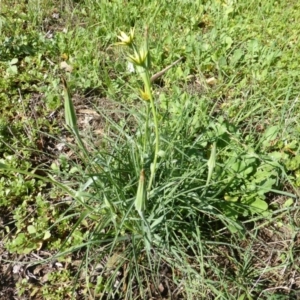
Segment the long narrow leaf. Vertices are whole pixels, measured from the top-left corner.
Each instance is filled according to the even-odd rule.
[[[135,202],[135,207],[137,211],[143,220],[143,213],[145,209],[146,204],[147,192],[146,194],[145,172],[143,168],[140,173],[140,177],[138,187],[137,194]]]
[[[68,88],[67,83],[64,77],[61,77],[62,80],[64,92],[64,101],[65,117],[65,121],[67,125],[76,135],[78,134],[77,119],[75,112],[74,106],[71,98],[70,93]]]
[[[210,157],[207,163],[208,167],[208,175],[206,185],[208,185],[211,179],[213,171],[215,167],[216,161],[216,142],[214,142],[212,146],[212,148],[211,152]]]
[[[62,83],[63,83],[64,95],[64,102],[65,116],[65,120],[66,124],[71,131],[72,131],[75,136],[77,140],[77,142],[86,156],[87,157],[88,157],[88,153],[80,136],[77,124],[77,119],[74,107],[67,83],[64,77],[61,77]]]

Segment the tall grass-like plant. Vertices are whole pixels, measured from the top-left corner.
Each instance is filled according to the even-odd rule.
[[[135,125],[138,129],[133,133],[128,134],[123,127],[108,117],[103,111],[98,111],[113,130],[115,136],[103,135],[102,140],[103,148],[99,149],[90,142],[88,152],[83,141],[77,128],[77,122],[70,94],[65,83],[65,99],[66,123],[75,136],[80,150],[84,153],[83,158],[85,167],[81,177],[85,180],[72,194],[84,208],[84,212],[79,215],[79,219],[72,230],[70,236],[74,233],[81,223],[90,221],[94,224],[81,246],[87,247],[89,253],[93,253],[87,260],[87,265],[105,257],[112,262],[114,270],[126,270],[127,274],[122,280],[128,299],[134,283],[146,282],[146,285],[155,282],[155,272],[160,272],[161,264],[166,264],[189,278],[184,288],[193,288],[192,283],[199,273],[205,274],[204,268],[190,267],[186,271],[181,265],[183,261],[189,261],[189,255],[185,249],[195,249],[193,260],[198,260],[198,265],[203,264],[203,257],[197,258],[198,252],[208,255],[210,249],[202,244],[202,239],[208,240],[209,232],[216,232],[213,227],[220,228],[223,222],[233,232],[242,232],[243,228],[238,221],[239,215],[261,211],[260,205],[265,203],[259,197],[260,185],[265,184],[265,177],[258,179],[258,169],[266,166],[250,151],[246,150],[236,141],[239,136],[238,130],[226,123],[223,119],[207,121],[207,114],[204,109],[201,115],[195,113],[198,104],[195,99],[185,94],[178,93],[180,112],[172,111],[159,125],[157,108],[164,109],[156,106],[150,72],[150,55],[148,43],[148,28],[141,47],[136,46],[133,28],[128,35],[121,31],[117,45],[126,46],[126,58],[133,65],[143,84],[139,91],[146,110],[129,109],[129,114],[136,118]],[[96,287],[103,293],[112,292],[117,275],[107,276],[104,269],[102,275],[104,283]],[[237,192],[241,186],[245,189],[245,194],[252,196],[244,200]],[[105,250],[99,254],[94,254],[96,245]],[[273,184],[271,180],[265,190],[269,191]],[[238,202],[239,197],[246,203],[241,206]],[[141,289],[140,296],[145,298],[145,290]],[[258,209],[250,209],[254,202]],[[253,190],[254,182],[258,189]],[[195,123],[200,125],[194,128]]]
[[[53,1],[15,1],[11,10],[11,1],[3,0],[1,4],[0,93],[0,201],[1,269],[5,270],[5,280],[13,288],[16,272],[20,269],[19,284],[13,294],[25,299],[65,299],[82,297],[89,299],[281,299],[297,297],[299,270],[298,242],[300,169],[299,118],[300,107],[298,81],[299,73],[298,24],[289,20],[299,18],[299,1],[258,1],[93,1],[55,1],[61,4],[53,11]],[[118,50],[107,46],[117,41],[115,28],[127,28],[136,27],[136,32],[120,33],[120,42],[136,72],[124,75],[125,65]],[[65,111],[65,123],[73,136],[66,136],[61,124],[58,69],[64,64],[70,83],[63,80]],[[152,76],[151,72],[179,57],[187,58],[165,77],[160,88],[151,82],[177,62]],[[151,24],[149,37],[140,36],[142,24]],[[2,299],[10,299],[11,289],[4,289]],[[78,284],[72,285],[74,270],[78,272]],[[70,86],[77,91],[73,100]],[[53,261],[59,257],[62,268]],[[19,268],[26,261],[29,267]]]
[[[150,169],[150,179],[149,179],[147,191],[150,192],[156,171],[159,148],[159,139],[160,141],[156,108],[152,91],[151,76],[150,77],[151,60],[148,42],[148,26],[145,31],[144,43],[139,49],[137,46],[134,39],[134,29],[131,29],[129,36],[123,32],[118,37],[121,41],[116,44],[128,47],[134,54],[128,53],[127,58],[136,70],[142,80],[144,85],[143,89],[140,88],[141,98],[146,101],[147,109],[146,124],[144,136],[144,142],[143,152],[141,158],[141,165],[144,166],[144,158],[146,154],[149,138],[149,117],[150,113],[149,106],[150,104],[154,124],[155,136],[155,144],[154,157]],[[145,178],[145,172],[143,168],[141,171],[138,189],[135,204],[135,208],[143,219],[143,213],[147,197]]]

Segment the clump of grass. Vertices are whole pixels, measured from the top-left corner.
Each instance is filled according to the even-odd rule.
[[[87,257],[87,263],[94,263],[104,257],[109,261],[113,260],[114,275],[107,276],[107,270],[102,269],[101,284],[96,288],[99,294],[115,293],[132,298],[137,293],[142,298],[160,291],[157,283],[161,277],[161,269],[165,266],[172,269],[172,275],[167,281],[174,286],[181,286],[175,275],[177,271],[182,274],[178,278],[189,278],[183,285],[186,294],[194,295],[198,293],[190,289],[197,277],[206,273],[203,255],[209,252],[209,247],[205,246],[204,241],[214,243],[209,237],[212,233],[216,234],[222,228],[243,237],[244,226],[239,221],[240,215],[249,216],[268,212],[263,196],[271,190],[276,180],[271,179],[266,183],[265,175],[261,175],[261,169],[272,170],[274,178],[279,175],[280,169],[268,162],[268,158],[259,157],[252,149],[245,149],[239,141],[240,132],[233,126],[221,118],[207,122],[207,117],[197,120],[198,127],[191,126],[195,120],[190,117],[195,108],[195,103],[187,102],[186,109],[181,111],[181,122],[178,122],[176,114],[166,114],[166,117],[158,119],[158,114],[169,113],[155,103],[151,80],[150,57],[147,28],[142,46],[138,48],[135,42],[133,29],[129,35],[121,32],[119,45],[127,47],[126,57],[133,65],[143,84],[143,88],[137,88],[145,110],[130,109],[129,113],[134,117],[136,130],[130,133],[103,113],[115,135],[113,139],[107,135],[102,137],[105,148],[99,150],[81,136],[77,127],[77,121],[70,94],[65,83],[65,98],[66,124],[72,129],[83,155],[82,179],[87,179],[71,194],[85,208],[73,230],[83,221],[94,224],[88,235],[86,243],[82,244],[92,255]],[[182,261],[196,260],[198,266],[182,269]],[[206,295],[213,286],[205,282],[200,295]],[[103,247],[103,251],[100,255],[95,253],[95,245]],[[244,199],[238,189],[243,184]],[[139,290],[133,287],[136,283],[142,285]],[[123,274],[122,278],[117,279],[118,270]],[[119,286],[115,286],[115,280],[119,280]],[[154,284],[152,290],[145,287]],[[200,250],[202,257],[198,257]],[[253,188],[254,181],[257,187]],[[263,192],[258,191],[263,187]]]
[[[74,5],[63,3],[64,15],[70,15],[70,27],[64,17],[53,17],[48,3],[41,1],[39,16],[35,6],[21,5],[22,13],[13,13],[13,20],[17,17],[17,26],[3,26],[3,62],[1,66],[4,103],[2,113],[20,116],[17,104],[21,93],[25,92],[24,104],[30,101],[33,91],[45,93],[47,108],[58,108],[59,60],[64,59],[74,67],[68,81],[70,88],[64,83],[66,123],[77,141],[77,146],[68,145],[75,153],[72,158],[62,155],[52,163],[50,183],[59,189],[52,189],[49,200],[47,186],[30,180],[38,174],[24,163],[33,151],[28,149],[20,162],[18,151],[3,155],[0,160],[2,170],[0,204],[10,212],[13,197],[23,204],[12,213],[17,231],[5,245],[7,250],[24,254],[43,247],[51,251],[59,249],[57,256],[63,261],[66,255],[79,250],[82,260],[78,275],[86,274],[84,291],[92,298],[135,298],[180,297],[190,299],[253,299],[283,291],[268,288],[284,286],[287,292],[292,288],[287,279],[297,273],[296,253],[298,246],[291,237],[290,248],[272,248],[279,242],[272,236],[268,250],[264,239],[260,242],[261,228],[294,235],[297,217],[286,220],[285,216],[298,210],[292,186],[299,186],[298,92],[296,82],[299,57],[296,50],[297,24],[288,25],[292,14],[295,18],[298,4],[246,3],[231,1],[189,1],[164,3],[131,1],[125,4],[121,1],[86,1]],[[101,137],[89,138],[80,131],[72,100],[73,88],[86,94],[90,92],[117,99],[130,119],[118,121],[108,116],[102,106],[94,107],[106,122]],[[138,76],[123,76],[126,65],[115,49],[106,45],[113,43],[117,26],[141,28],[151,16],[151,52],[147,35],[141,47],[137,46],[133,31],[128,35],[120,33],[121,41],[126,48],[126,56],[134,66]],[[187,59],[165,76],[164,88],[157,89],[152,83],[150,53],[154,70],[184,55]],[[49,39],[38,28],[46,28],[44,16],[57,23],[54,37]],[[68,282],[73,272],[51,277],[51,286],[60,280]],[[10,4],[7,0],[7,10],[1,18],[2,24],[9,23]],[[44,285],[45,296],[59,297]],[[31,15],[22,10],[30,8],[36,22],[31,23]],[[261,252],[262,247],[271,256],[267,259]],[[16,173],[20,179],[15,188],[10,188],[16,181]],[[48,125],[45,119],[35,126]],[[7,129],[5,125],[2,136],[7,138]],[[6,138],[4,148],[11,143]],[[72,293],[67,286],[66,295]]]

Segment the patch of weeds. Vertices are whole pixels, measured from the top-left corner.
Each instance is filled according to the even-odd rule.
[[[51,250],[61,249],[62,251],[70,247],[75,247],[83,242],[85,237],[86,227],[79,226],[76,230],[73,230],[73,224],[79,215],[74,208],[70,208],[67,204],[69,202],[63,203],[51,204],[47,201],[39,194],[34,196],[34,198],[23,199],[22,204],[17,207],[14,211],[14,226],[16,229],[16,233],[11,235],[6,243],[6,248],[11,252],[23,253],[27,254],[34,250],[40,250],[42,247]],[[55,195],[57,198],[57,193]],[[64,240],[68,237],[66,241]]]
[[[4,147],[4,145],[3,141],[7,141],[7,139],[10,135],[9,130],[9,125],[8,121],[3,118],[1,118],[0,121],[0,139],[1,143],[0,145],[0,149]]]
[[[5,206],[9,205],[12,207],[14,207],[22,202],[23,197],[31,197],[36,188],[41,187],[45,184],[42,183],[33,178],[25,178],[20,174],[16,174],[16,176],[12,176],[9,172],[5,172],[1,178],[1,197],[0,206]],[[11,155],[7,155],[5,158],[0,160],[1,164],[5,164],[9,168],[14,169],[14,168],[18,169],[19,168],[27,171],[30,167],[30,163],[26,161],[21,162],[17,158]]]
[[[297,201],[293,201],[299,181],[298,108],[298,22],[298,1],[283,2],[189,1],[158,3],[134,1],[90,1],[61,3],[38,1],[38,6],[21,1],[10,10],[8,5],[1,15],[1,83],[1,162],[3,207],[9,210],[9,198],[14,199],[10,213],[14,215],[14,223],[5,224],[7,232],[11,232],[5,243],[11,252],[26,253],[43,249],[59,253],[54,257],[64,261],[67,254],[81,248],[85,256],[77,271],[79,275],[84,270],[86,285],[83,289],[100,298],[115,297],[145,299],[151,297],[249,299],[267,295],[276,298],[292,292],[289,278],[299,278],[296,265],[297,240],[296,236],[270,238],[267,233],[273,230],[273,224],[289,224],[276,231],[291,228],[296,221]],[[65,85],[66,122],[77,143],[50,161],[37,155],[45,150],[40,141],[43,132],[58,134],[54,123],[46,121],[44,116],[52,115],[60,125],[60,76],[63,71],[67,73],[69,88]],[[71,94],[78,91],[82,94],[108,98],[124,103],[121,118],[111,118],[102,105],[93,107],[93,114],[106,121],[92,140],[78,129],[76,114],[86,103],[81,96],[72,108]],[[57,281],[69,282],[70,273],[61,270],[51,277],[42,297],[38,286],[25,280],[19,289],[29,289],[32,297],[62,298],[75,297],[70,289]],[[150,40],[140,48],[133,47],[131,37],[118,30],[135,26],[138,45],[145,23],[150,24]],[[135,68],[129,70],[119,47],[111,47],[118,34],[131,48],[128,58]],[[186,58],[168,71],[159,83],[149,83],[150,71],[154,73],[182,57]],[[33,93],[40,95],[39,109],[32,109]],[[265,235],[261,244],[258,232],[262,227]],[[20,115],[20,105],[32,114]],[[280,282],[274,271],[282,268]],[[285,249],[278,246],[290,239]],[[300,286],[295,279],[293,289]],[[149,53],[153,54],[150,69]],[[275,205],[282,196],[281,204]],[[43,178],[47,185],[40,184]]]
[[[243,134],[239,129],[222,117],[210,120],[206,112],[197,111],[188,96],[180,98],[185,109],[176,108],[176,102],[168,104],[163,100],[158,112],[154,103],[149,74],[150,67],[147,37],[140,49],[136,47],[133,29],[128,36],[121,31],[119,44],[129,46],[133,54],[127,54],[129,61],[133,63],[144,84],[139,97],[144,100],[145,112],[131,110],[138,121],[138,131],[128,135],[115,121],[109,120],[111,127],[118,136],[117,140],[110,140],[108,136],[104,138],[108,143],[111,152],[94,150],[94,155],[90,155],[78,130],[77,119],[68,87],[64,80],[65,98],[65,114],[66,122],[76,139],[85,165],[83,177],[87,179],[77,189],[69,192],[85,209],[80,218],[90,221],[97,219],[98,224],[88,237],[88,247],[93,253],[93,243],[111,244],[110,253],[114,252],[125,243],[125,249],[128,250],[130,239],[135,245],[135,253],[143,254],[143,259],[131,258],[131,251],[125,252],[124,262],[116,267],[119,272],[123,273],[127,260],[130,280],[139,282],[143,273],[140,269],[133,271],[133,262],[148,268],[159,267],[159,262],[151,259],[152,251],[158,255],[157,259],[163,256],[164,251],[169,251],[178,245],[178,237],[182,237],[181,247],[188,248],[193,237],[193,228],[198,227],[202,228],[208,221],[211,225],[201,238],[205,239],[215,225],[218,231],[223,222],[232,233],[243,234],[243,225],[239,220],[269,213],[266,195],[278,185],[282,169],[267,153],[261,155],[258,148],[250,147],[241,142]],[[113,281],[103,287],[103,293],[111,293],[111,288],[117,293],[121,293],[121,287],[113,285]],[[271,133],[266,132],[265,142],[272,139]],[[179,114],[183,122],[178,121]],[[107,280],[113,280],[114,275]],[[203,107],[208,110],[209,105]]]
[[[1,60],[0,67],[2,89],[0,95],[6,105],[20,101],[20,97],[24,98],[32,93],[37,93],[44,90],[42,82],[47,82],[48,86],[52,81],[52,76],[55,76],[55,68],[53,69],[53,62],[48,58],[49,56],[58,57],[57,47],[54,40],[46,38],[42,33],[37,30],[26,5],[23,2],[20,7],[16,6],[15,10],[4,10],[4,21],[1,28],[1,39],[2,45],[0,53]]]
[[[27,279],[20,280],[22,281],[17,284],[18,290],[18,296],[24,296],[29,297],[32,299],[36,299],[39,297],[41,297],[53,300],[66,299],[76,299],[76,296],[73,295],[73,291],[75,287],[73,285],[73,281],[71,271],[62,269],[61,270],[51,271],[45,275],[43,279],[43,283],[41,286],[37,286],[29,282],[31,281]]]

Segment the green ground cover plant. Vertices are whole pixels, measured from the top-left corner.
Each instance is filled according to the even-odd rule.
[[[2,1],[0,15],[0,95],[1,99],[0,118],[0,259],[0,297],[22,299],[298,299],[300,282],[299,261],[299,207],[298,200],[300,180],[299,120],[299,5],[297,1],[179,1],[58,1],[31,0],[27,1]]]

